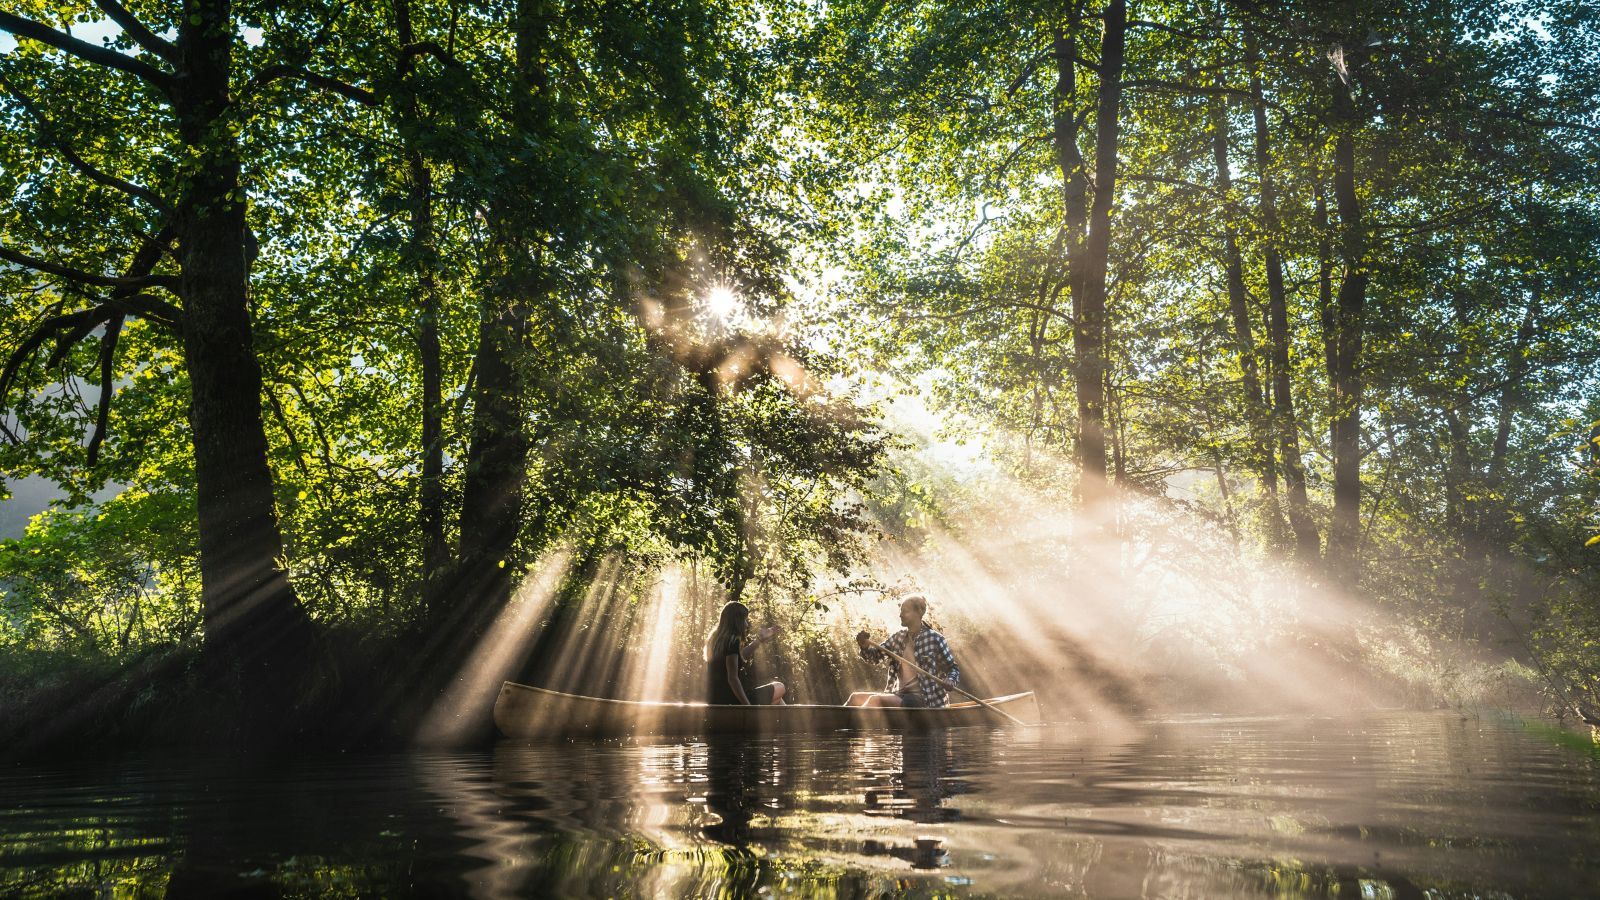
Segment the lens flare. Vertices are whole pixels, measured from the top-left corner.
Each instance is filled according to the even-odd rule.
[[[703,301],[703,307],[707,315],[718,322],[729,323],[738,318],[743,311],[743,303],[736,293],[729,287],[721,284],[713,287],[707,292]]]

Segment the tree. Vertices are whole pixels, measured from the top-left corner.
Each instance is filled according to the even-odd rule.
[[[7,79],[35,96],[59,99],[97,88],[128,98],[151,123],[170,118],[171,131],[150,149],[180,162],[165,193],[102,171],[75,149],[77,135],[52,134],[48,141],[89,181],[118,189],[150,207],[137,248],[115,278],[95,273],[110,260],[92,250],[78,254],[86,265],[59,264],[17,247],[44,237],[13,216],[1,255],[7,261],[52,281],[65,296],[83,297],[89,288],[111,289],[84,309],[48,316],[8,360],[7,374],[12,376],[47,338],[66,348],[103,327],[102,358],[107,372],[125,317],[135,315],[178,332],[191,389],[188,417],[193,441],[202,587],[208,650],[219,660],[244,667],[246,683],[268,694],[298,666],[309,642],[309,621],[281,567],[282,541],[278,528],[261,417],[261,376],[252,341],[247,278],[256,242],[247,228],[238,134],[244,116],[229,92],[238,75],[235,59],[238,23],[229,0],[191,0],[173,21],[155,26],[177,36],[168,42],[117,3],[102,3],[103,12],[123,28],[125,52],[81,41],[38,20],[0,12],[0,26],[25,42],[65,54],[74,64],[57,70],[43,53],[18,63]],[[65,118],[58,114],[38,127],[57,130]],[[102,384],[101,409],[112,400],[113,386]],[[161,291],[180,300],[177,306],[145,291]],[[133,90],[120,89],[127,78],[135,80]],[[25,109],[40,101],[18,99]]]

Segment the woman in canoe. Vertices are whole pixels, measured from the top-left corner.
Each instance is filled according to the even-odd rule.
[[[948,704],[947,688],[960,684],[961,672],[944,636],[926,625],[924,618],[927,608],[926,597],[914,593],[903,600],[899,609],[902,629],[880,644],[872,643],[868,632],[862,631],[856,636],[860,655],[871,664],[888,663],[889,677],[886,692],[855,692],[846,702],[846,706],[909,707],[940,708]]]
[[[775,681],[755,687],[748,687],[744,680],[744,671],[756,647],[775,636],[778,630],[775,626],[763,629],[754,639],[746,641],[749,624],[749,609],[743,604],[734,600],[723,607],[717,628],[707,637],[704,654],[707,667],[708,703],[720,705],[784,705],[785,686],[781,682]]]

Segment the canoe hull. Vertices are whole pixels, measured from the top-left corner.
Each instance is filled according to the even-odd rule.
[[[1013,724],[1009,719],[970,701],[938,709],[862,708],[814,705],[752,706],[622,701],[568,694],[505,681],[494,706],[494,722],[501,733],[512,738],[568,737],[602,737],[628,735],[687,735],[713,733],[774,733],[819,732],[853,728],[918,730],[970,725],[991,726]],[[1038,722],[1038,706],[1031,691],[988,700],[991,705],[1025,722]]]

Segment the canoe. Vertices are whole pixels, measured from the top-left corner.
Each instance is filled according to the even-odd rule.
[[[917,730],[955,726],[1013,724],[1009,719],[968,700],[941,708],[868,708],[800,704],[781,706],[714,705],[698,702],[623,701],[564,693],[507,681],[503,684],[493,709],[494,723],[503,735],[514,738],[735,733],[821,732],[848,728]],[[1038,722],[1039,713],[1033,692],[1020,692],[986,701],[1025,722]]]

